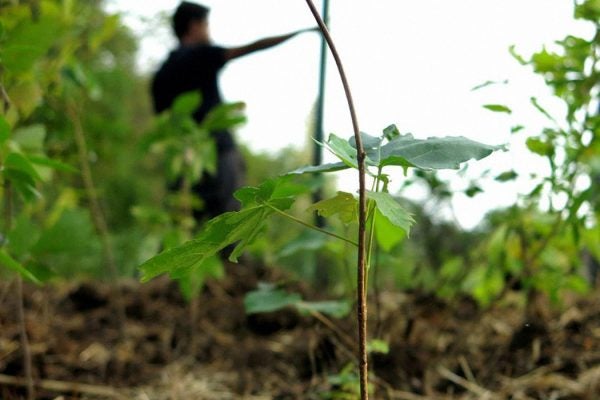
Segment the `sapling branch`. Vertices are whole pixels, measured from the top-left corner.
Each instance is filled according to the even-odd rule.
[[[336,47],[326,25],[321,17],[312,0],[306,0],[308,6],[322,32],[335,61],[344,89],[351,117],[356,145],[359,177],[359,222],[358,245],[358,279],[357,286],[358,294],[357,310],[359,345],[359,361],[360,391],[362,400],[368,399],[368,371],[367,338],[367,312],[366,289],[366,222],[367,218],[366,183],[366,172],[365,161],[366,155],[359,130],[358,121],[350,89],[344,69]]]
[[[88,158],[87,144],[78,108],[73,101],[67,103],[66,111],[73,126],[73,131],[78,153],[84,187],[90,204],[90,211],[92,219],[101,241],[103,254],[110,278],[115,282],[118,280],[118,270],[111,244],[109,231],[105,216],[101,207]],[[116,321],[122,336],[124,333],[124,327],[126,320],[125,310],[123,300],[120,291],[116,285],[113,287],[114,304]]]
[[[31,351],[27,332],[24,301],[23,282],[22,276],[18,275],[16,279],[17,314],[19,325],[19,331],[20,341],[23,353],[23,366],[27,391],[27,400],[33,400],[36,396],[33,381],[33,371]],[[12,188],[9,181],[4,183],[4,208],[5,228],[8,235],[12,228],[13,208],[13,201]]]
[[[277,208],[270,204],[266,203],[264,204],[277,213],[289,219],[306,227],[314,230],[343,241],[356,247],[358,247],[358,243],[336,234],[319,227],[306,222],[284,211]]]

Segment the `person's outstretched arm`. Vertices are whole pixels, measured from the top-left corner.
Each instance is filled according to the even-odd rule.
[[[226,60],[230,60],[241,57],[254,52],[270,48],[284,42],[301,33],[313,31],[318,31],[318,28],[308,28],[289,33],[283,35],[265,38],[243,46],[225,49],[225,56]]]

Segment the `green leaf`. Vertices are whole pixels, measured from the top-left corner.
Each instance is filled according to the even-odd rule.
[[[26,73],[31,70],[35,63],[49,51],[51,47],[59,38],[64,29],[61,23],[56,7],[50,8],[46,1],[46,6],[42,17],[34,21],[33,18],[26,18],[19,21],[16,26],[7,33],[9,40],[3,44],[2,55],[2,62],[6,70],[13,72]]]
[[[295,254],[299,252],[310,251],[314,251],[323,248],[327,242],[327,236],[321,233],[311,229],[306,229],[301,232],[299,236],[292,240],[287,242],[277,255],[280,257],[287,257]]]
[[[30,218],[23,214],[16,220],[13,228],[8,235],[8,243],[7,247],[11,254],[19,258],[23,257],[28,254],[37,241],[40,235],[38,227],[32,222]]]
[[[35,199],[41,198],[41,194],[36,188],[36,183],[32,177],[28,174],[19,170],[11,169],[6,169],[3,173],[6,178],[10,180],[16,190],[22,197],[26,202],[37,200]]]
[[[302,313],[309,314],[313,312],[318,312],[330,316],[334,318],[344,318],[350,313],[351,309],[351,304],[347,301],[329,301],[311,302],[301,301],[294,304],[298,310]]]
[[[484,144],[462,137],[429,138],[425,140],[415,139],[411,134],[401,136],[389,142],[381,148],[381,159],[380,166],[395,165],[405,167],[414,167],[422,169],[459,169],[461,163],[473,159],[479,160],[491,154],[492,152],[503,148],[503,146],[493,146]]]
[[[532,152],[541,156],[552,156],[554,153],[554,148],[552,144],[544,142],[538,138],[528,138],[526,141],[526,145],[528,149]]]
[[[590,284],[582,276],[574,275],[569,275],[566,279],[564,284],[564,288],[578,294],[586,294],[590,292]]]
[[[364,150],[368,152],[370,150],[379,148],[382,141],[381,137],[375,137],[367,134],[361,131],[360,135],[362,143]],[[357,148],[356,141],[355,137],[353,135],[347,142],[355,149]]]
[[[399,130],[395,124],[391,124],[383,130],[383,134],[385,138],[389,141],[393,140],[401,135]]]
[[[46,128],[40,124],[35,124],[15,130],[13,133],[13,141],[19,144],[20,148],[25,152],[30,153],[42,153],[44,149],[44,143],[46,135]]]
[[[504,105],[496,104],[486,104],[488,105],[483,105],[483,107],[489,110],[494,112],[498,112],[510,114],[512,113],[512,110],[508,107]]]
[[[289,306],[295,305],[302,301],[302,299],[300,295],[296,293],[290,293],[281,289],[272,290],[266,289],[268,290],[259,290],[248,293],[244,300],[244,304],[246,313],[250,314],[276,311]]]
[[[39,83],[39,82],[32,80],[24,80],[9,88],[8,93],[11,103],[19,112],[20,116],[24,119],[30,116],[33,112],[41,103],[43,99],[43,91]]]
[[[19,274],[24,278],[32,282],[40,283],[38,279],[29,271],[23,266],[11,257],[4,249],[0,249],[0,265],[15,272]]]
[[[7,141],[10,135],[10,126],[6,120],[1,114],[0,116],[0,145],[1,145]]]
[[[289,175],[285,175],[274,178],[268,179],[257,187],[244,187],[235,192],[234,196],[242,203],[243,207],[248,207],[252,206],[269,204],[281,210],[289,209],[299,194],[307,193],[310,189],[305,185],[299,184],[293,181]]]
[[[367,346],[367,350],[369,353],[373,353],[388,354],[390,350],[388,342],[385,341],[380,339],[373,339],[368,342]]]
[[[536,97],[531,97],[530,100],[533,106],[541,113],[547,118],[551,121],[556,123],[556,120],[551,116],[549,112],[544,109],[539,103]]]
[[[495,81],[489,80],[485,82],[477,85],[470,90],[472,91],[476,91],[484,88],[489,86],[501,84],[507,84],[510,82],[507,80],[499,81]]]
[[[12,152],[6,158],[4,167],[8,170],[13,170],[21,172],[27,175],[34,180],[41,181],[42,179],[31,163],[26,157],[21,154]]]
[[[142,272],[142,281],[147,281],[163,273],[180,274],[183,270],[192,268],[208,259],[229,245],[237,244],[229,259],[235,261],[246,246],[253,242],[265,226],[267,219],[274,211],[267,206],[255,206],[236,212],[225,213],[209,221],[204,229],[197,238],[182,245],[165,251],[145,262],[139,267]]]
[[[175,99],[171,108],[172,113],[176,115],[186,116],[190,115],[197,110],[200,105],[202,101],[202,97],[200,93],[195,91],[182,94]]]
[[[224,270],[223,265],[219,257],[214,256],[201,263],[196,265],[190,270],[184,270],[181,274],[173,276],[173,279],[177,280],[181,292],[186,301],[189,302],[200,294],[206,280],[210,278],[224,278]]]
[[[357,152],[355,147],[352,146],[348,141],[341,138],[333,134],[331,134],[325,146],[345,164],[349,167],[354,168],[358,168]]]
[[[388,218],[384,216],[379,209],[376,209],[375,216],[375,237],[379,246],[380,246],[383,251],[389,252],[406,238],[407,234],[405,230],[393,224]]]
[[[509,48],[509,51],[512,56],[522,65],[527,65],[528,63],[521,55],[516,52],[516,47],[515,45],[511,45]]]
[[[51,226],[43,231],[39,239],[32,250],[38,256],[43,256],[48,254],[67,253],[78,255],[87,252],[89,248],[89,243],[93,241],[95,237],[94,227],[88,211],[81,209],[75,208],[64,210],[56,222]]]
[[[511,133],[513,133],[513,134],[518,132],[524,129],[525,127],[522,125],[516,125],[518,126],[513,126],[511,129]]]
[[[505,182],[514,180],[518,177],[518,173],[513,170],[509,170],[511,171],[506,171],[500,174],[494,178],[496,181],[501,182]]]
[[[367,195],[369,199],[374,200],[377,208],[385,218],[386,218],[394,225],[402,229],[406,234],[408,236],[410,232],[410,227],[415,222],[411,214],[402,207],[389,193],[383,192],[373,192],[369,191]]]
[[[311,173],[315,173],[334,172],[350,168],[346,164],[342,162],[334,163],[325,164],[314,166],[308,166],[302,167],[287,173],[287,175],[302,174]]]
[[[79,171],[78,169],[68,164],[42,156],[33,155],[28,157],[29,161],[34,164],[50,168],[59,171],[71,173],[78,173]]]
[[[478,194],[483,192],[483,191],[479,186],[472,184],[464,192],[467,197],[472,198],[476,196]]]
[[[245,103],[241,102],[237,102],[235,103],[230,103],[222,104],[210,110],[210,111],[203,120],[201,124],[201,128],[211,131],[221,131],[230,129],[246,122],[246,117],[242,113],[245,107]]]
[[[317,202],[309,207],[307,211],[316,211],[320,215],[326,218],[336,215],[338,215],[341,221],[346,224],[356,222],[358,218],[358,201],[352,194],[339,191],[335,197]]]
[[[575,18],[580,19],[585,19],[591,21],[595,23],[600,19],[600,0],[586,0],[576,5],[575,10]]]

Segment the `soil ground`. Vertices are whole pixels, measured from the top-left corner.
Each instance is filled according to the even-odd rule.
[[[215,399],[355,399],[356,378],[353,374],[355,324],[352,316],[342,320],[331,320],[319,315],[307,317],[291,310],[252,316],[244,314],[243,294],[255,287],[259,277],[242,266],[229,266],[227,279],[209,282],[198,300],[192,305],[186,304],[174,283],[163,277],[145,284],[128,280],[112,286],[96,282],[62,283],[43,287],[25,286],[26,318],[38,399],[133,399],[146,400]],[[481,311],[470,298],[448,302],[415,293],[384,293],[380,296],[378,308],[371,304],[370,332],[390,344],[388,354],[373,353],[371,357],[373,399],[600,399],[600,294],[568,299],[561,307],[551,308],[538,320],[526,320],[517,294],[509,294],[501,304]],[[23,367],[13,283],[0,281],[0,400],[24,399]],[[115,305],[121,296],[127,319],[119,325]],[[305,288],[297,287],[307,299],[315,295]]]

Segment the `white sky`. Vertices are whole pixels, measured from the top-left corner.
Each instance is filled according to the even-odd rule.
[[[411,132],[418,137],[459,135],[490,144],[510,143],[510,150],[471,165],[471,175],[476,176],[483,170],[492,169],[492,177],[513,168],[523,175],[544,169],[544,164],[526,151],[523,144],[526,133],[536,134],[546,121],[530,106],[529,97],[536,96],[551,109],[561,111],[540,78],[514,60],[508,51],[509,45],[516,45],[517,51],[526,56],[570,34],[589,37],[590,27],[573,19],[573,0],[412,0],[340,1],[330,0],[330,27],[348,74],[362,131],[378,136],[388,124],[396,123],[402,132]],[[304,146],[307,142],[307,120],[317,94],[318,66],[320,39],[316,33],[308,33],[278,47],[231,62],[221,74],[221,84],[225,100],[247,102],[248,123],[236,133],[239,140],[257,151],[276,151],[287,146]],[[240,45],[264,37],[315,25],[304,0],[209,0],[202,2],[212,8],[210,22],[214,42],[221,45]],[[169,16],[178,4],[179,0],[155,0],[148,2],[129,0],[107,0],[110,10],[124,13],[125,21],[142,36],[139,68],[152,72],[174,45],[169,26],[156,17],[159,12]],[[486,192],[471,200],[459,194],[453,202],[461,224],[466,227],[474,226],[488,208],[513,204],[517,195],[530,189],[530,182],[522,180],[514,184],[485,183]],[[325,134],[332,133],[348,138],[352,131],[346,103],[333,62],[329,58],[325,115]],[[484,109],[482,104],[505,104],[513,109],[512,115],[493,113]],[[489,80],[502,81],[507,79],[511,82],[473,92],[470,88]],[[340,187],[353,192],[355,178],[353,174],[340,176]],[[529,129],[515,136],[509,133],[513,125],[524,125]],[[460,188],[468,184],[464,179],[452,179],[453,187]],[[447,172],[444,176],[452,177],[456,172]]]

